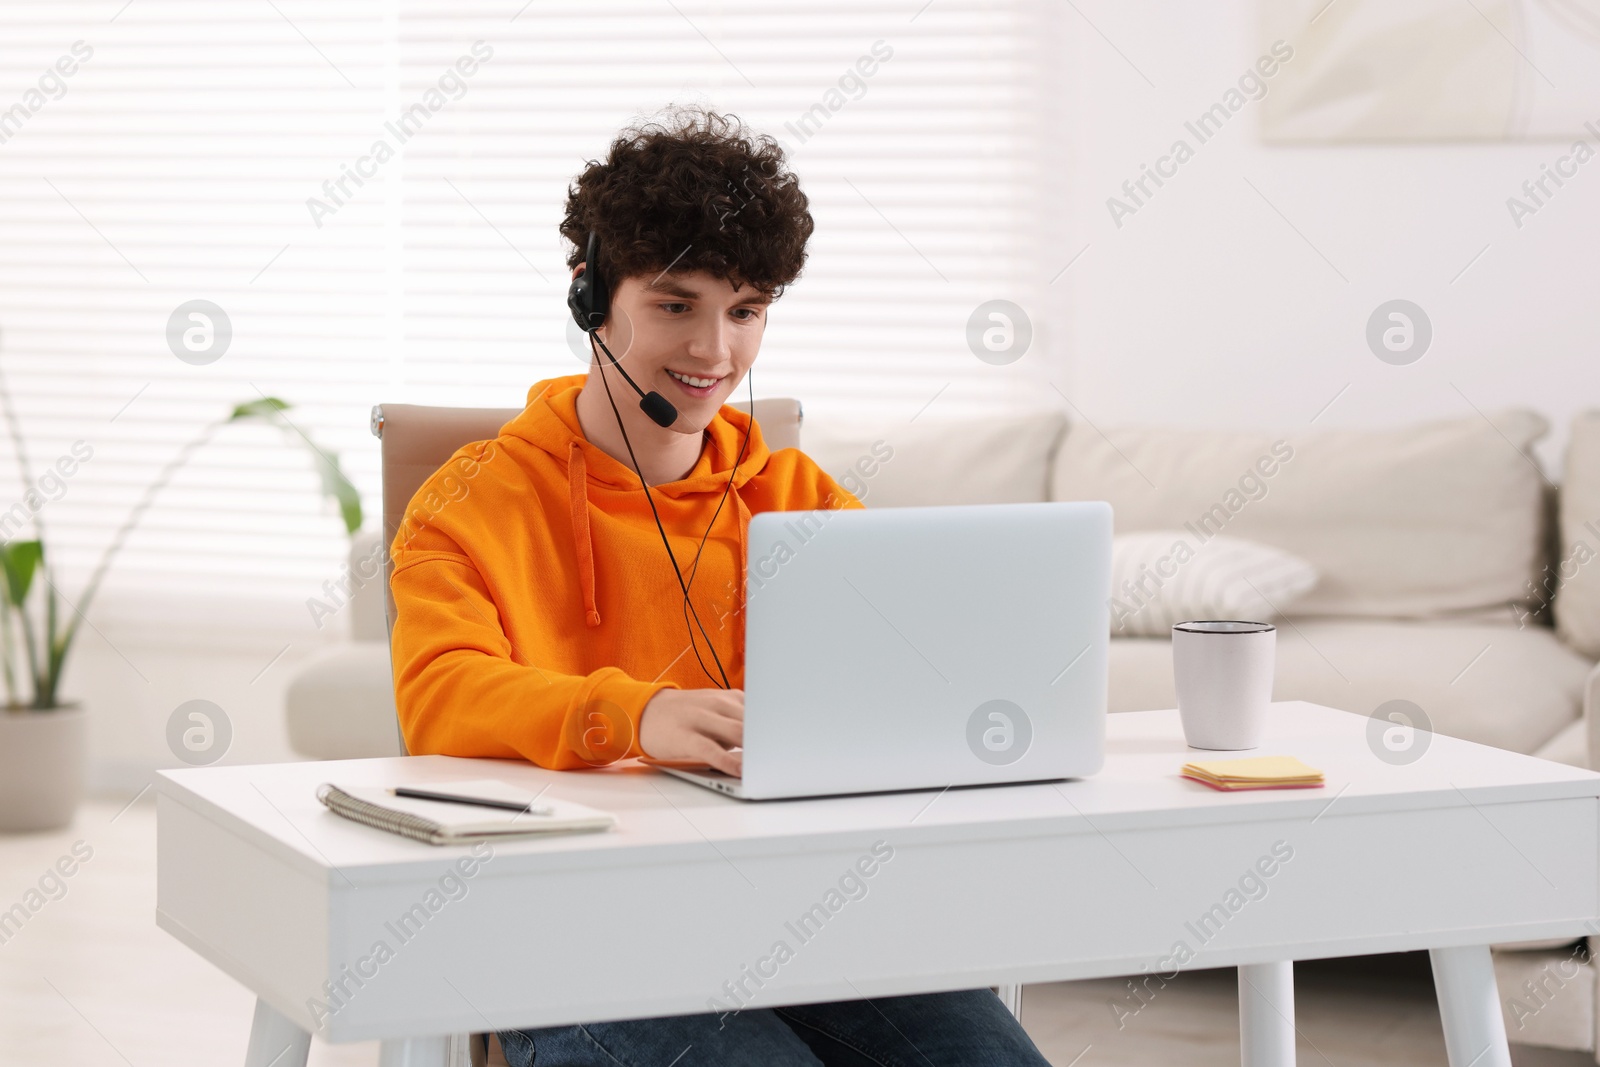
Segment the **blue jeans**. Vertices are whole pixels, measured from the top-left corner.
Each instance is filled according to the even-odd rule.
[[[1010,1067],[1050,1067],[1024,1030],[991,989],[974,990],[750,1010],[722,1015],[714,1013],[500,1032],[498,1036],[510,1067],[714,1067]]]

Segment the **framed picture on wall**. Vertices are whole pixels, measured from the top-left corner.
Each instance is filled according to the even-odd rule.
[[[1585,139],[1600,148],[1600,0],[1258,0],[1262,44],[1283,40],[1294,49],[1260,107],[1264,141],[1316,143]]]

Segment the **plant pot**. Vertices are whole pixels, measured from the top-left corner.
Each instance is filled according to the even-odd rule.
[[[0,708],[0,832],[24,832],[57,829],[69,825],[84,793],[87,775],[87,713],[79,704],[71,703],[48,710]]]

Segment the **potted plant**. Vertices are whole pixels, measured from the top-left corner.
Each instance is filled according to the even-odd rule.
[[[359,494],[340,469],[337,457],[321,448],[281,418],[291,405],[277,398],[267,397],[236,405],[227,416],[211,422],[177,452],[148,487],[109,542],[76,602],[68,602],[57,586],[38,509],[31,508],[34,538],[0,543],[0,666],[7,700],[0,710],[0,832],[53,829],[69,824],[82,797],[87,777],[87,713],[78,701],[61,699],[61,680],[74,639],[112,561],[147,508],[180,467],[226,425],[248,419],[278,421],[291,439],[304,443],[314,455],[324,494],[336,500],[348,534],[360,529],[362,518]],[[26,487],[32,487],[32,470],[7,386],[0,376],[0,403]]]

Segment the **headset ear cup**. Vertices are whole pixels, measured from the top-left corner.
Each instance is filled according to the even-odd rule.
[[[587,242],[582,272],[569,285],[567,303],[575,322],[585,331],[604,325],[609,309],[609,294],[597,266],[599,248],[597,233],[590,231]]]
[[[567,305],[574,320],[586,332],[588,328],[588,286],[584,274],[579,274],[569,284],[567,299]],[[587,273],[587,266],[583,270]]]

